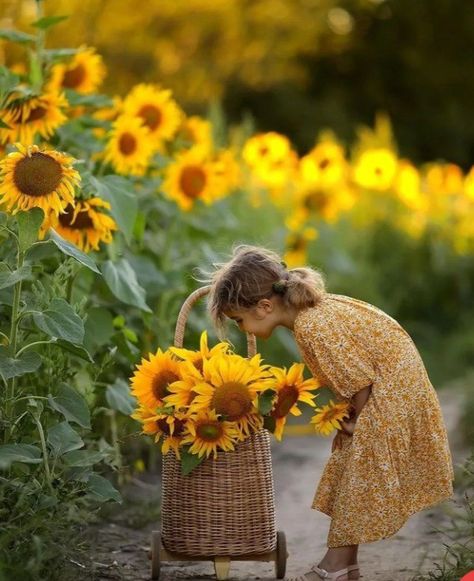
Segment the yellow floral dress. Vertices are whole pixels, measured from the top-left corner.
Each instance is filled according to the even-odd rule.
[[[363,388],[372,385],[372,391],[357,420],[353,435],[343,437],[342,447],[333,451],[325,467],[311,507],[332,517],[328,537],[328,548],[376,541],[395,534],[412,514],[452,497],[454,472],[447,434],[437,393],[431,383],[420,355],[410,336],[397,321],[373,305],[344,295],[325,293],[321,302],[314,307],[306,307],[297,314],[294,325],[294,336],[302,357],[312,374],[333,391],[337,401],[350,401],[353,395]]]

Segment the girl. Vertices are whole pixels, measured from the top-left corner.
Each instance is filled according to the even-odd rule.
[[[333,441],[331,455],[325,467],[311,506],[331,517],[326,555],[306,573],[291,581],[347,580],[360,578],[357,560],[358,545],[383,539],[395,534],[412,514],[452,497],[454,473],[446,430],[438,398],[417,349],[408,333],[388,314],[366,302],[326,291],[324,277],[318,270],[308,267],[288,269],[277,254],[268,249],[249,245],[237,245],[229,262],[223,264],[204,281],[212,285],[208,297],[208,308],[220,339],[225,338],[225,322],[232,318],[242,331],[252,333],[258,338],[267,339],[279,324],[292,331],[303,359],[313,375],[332,390],[338,400],[351,403],[353,412]]]

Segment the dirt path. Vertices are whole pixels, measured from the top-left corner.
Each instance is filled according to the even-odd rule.
[[[272,450],[276,503],[276,528],[285,532],[290,556],[288,560],[287,575],[301,574],[326,552],[326,542],[330,518],[326,515],[310,508],[316,486],[330,453],[332,437],[326,438],[305,435],[289,437],[281,442],[272,441]],[[359,546],[359,560],[363,581],[409,581],[416,573],[429,571],[444,552],[443,542],[448,542],[446,536],[436,530],[449,520],[449,511],[453,509],[452,500],[413,515],[394,537]],[[143,529],[130,528],[122,523],[130,520],[130,512],[121,511],[112,523],[104,523],[91,528],[96,549],[93,557],[95,572],[90,580],[120,579],[133,581],[150,579],[150,564],[147,558],[151,530],[159,530],[159,523],[146,525]],[[462,402],[462,390],[449,388],[438,392],[448,432],[455,467],[466,459],[469,451],[462,447],[457,428]],[[215,579],[213,565],[209,562],[162,563],[160,581]],[[232,562],[229,581],[255,580],[270,581],[275,580],[273,563]],[[150,511],[159,504],[159,482],[130,486],[127,493],[132,498],[150,498]]]

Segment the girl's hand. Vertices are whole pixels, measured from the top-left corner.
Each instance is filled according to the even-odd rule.
[[[356,422],[356,421],[352,419],[353,420],[345,421],[341,420],[342,431],[346,433],[348,435],[352,436],[355,428]]]
[[[334,452],[335,449],[341,449],[342,447],[342,442],[344,435],[344,434],[341,430],[337,430],[336,436],[334,438],[332,444],[331,452]]]

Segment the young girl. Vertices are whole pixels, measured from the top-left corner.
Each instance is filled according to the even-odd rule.
[[[232,258],[218,268],[206,282],[211,284],[207,305],[220,339],[225,338],[225,321],[233,319],[242,331],[252,333],[258,338],[267,339],[279,324],[292,331],[303,359],[313,375],[332,390],[339,401],[352,403],[353,413],[338,432],[332,444],[332,453],[325,467],[311,506],[331,517],[326,554],[303,575],[291,581],[347,580],[360,578],[357,560],[358,545],[383,539],[395,534],[412,514],[452,497],[454,473],[447,434],[438,398],[417,349],[408,333],[390,316],[371,304],[346,296],[327,292],[322,274],[310,267],[288,269],[277,254],[267,249],[249,245],[239,245],[234,249]]]

